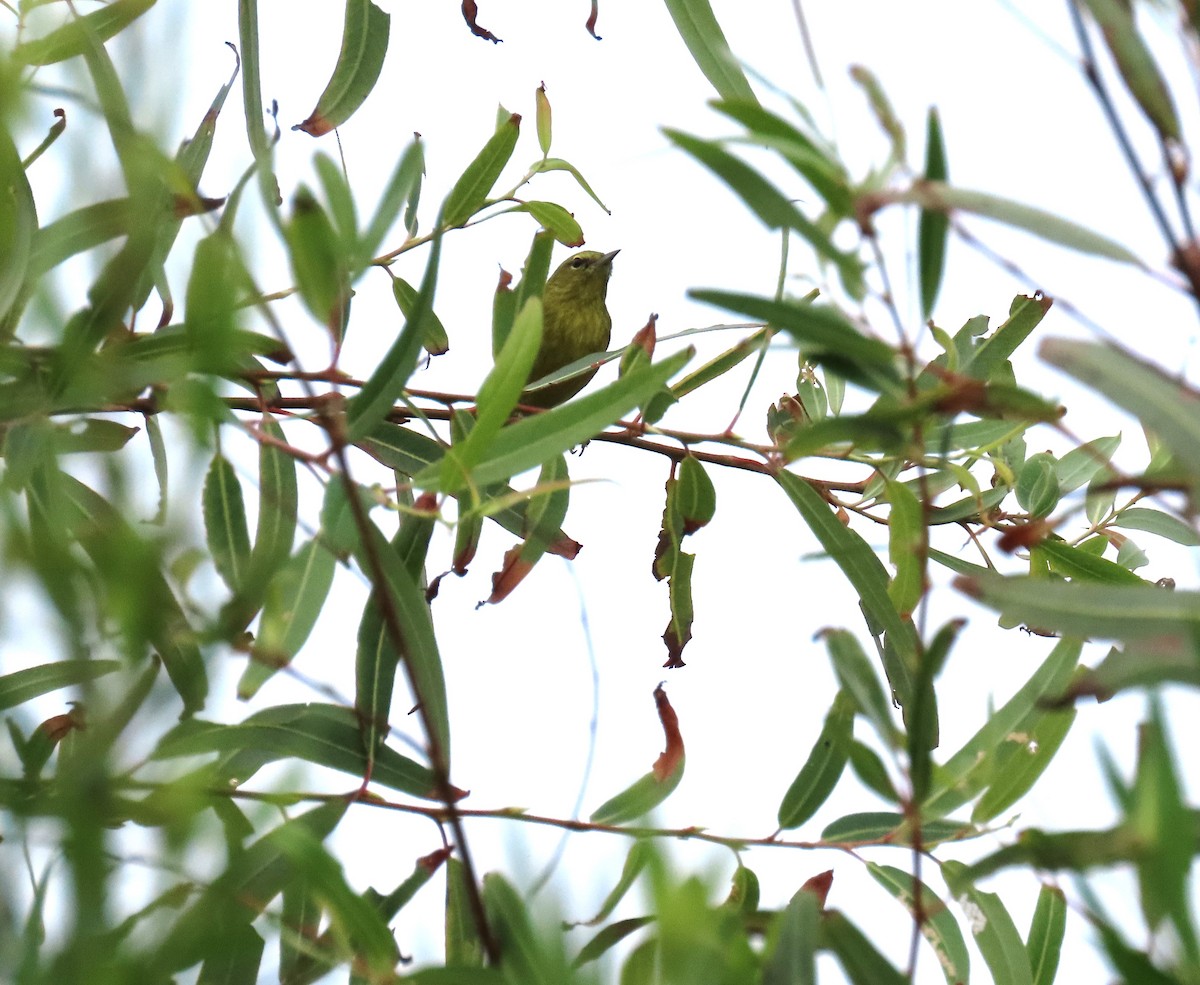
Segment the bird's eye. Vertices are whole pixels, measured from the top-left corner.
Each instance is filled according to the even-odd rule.
[[[572,260],[571,266],[575,269],[581,269],[587,265],[586,259],[581,257],[577,257]]]

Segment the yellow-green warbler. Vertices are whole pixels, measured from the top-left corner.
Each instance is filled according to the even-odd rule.
[[[619,250],[604,254],[594,251],[582,251],[566,259],[547,280],[543,295],[543,333],[540,347],[527,381],[534,382],[590,354],[605,351],[610,341],[612,321],[605,302],[612,263]],[[591,380],[597,370],[592,369],[561,382],[524,394],[520,403],[537,407],[552,407],[572,397]]]

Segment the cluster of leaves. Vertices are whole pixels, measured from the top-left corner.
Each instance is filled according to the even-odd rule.
[[[64,944],[52,949],[42,931],[53,863],[35,877],[24,929],[3,928],[25,980],[161,981],[199,964],[201,980],[256,981],[269,931],[278,935],[281,980],[307,983],[344,964],[354,981],[392,981],[401,953],[387,925],[439,871],[447,884],[446,968],[416,971],[414,981],[565,982],[588,976],[595,959],[626,941],[622,981],[815,981],[815,954],[831,952],[854,983],[907,980],[845,911],[826,905],[832,876],[816,874],[780,909],[760,905],[757,875],[740,861],[729,898],[716,904],[701,879],[671,877],[655,845],[658,838],[699,837],[740,852],[752,839],[638,826],[680,783],[686,763],[681,725],[662,688],[654,694],[667,746],[651,770],[579,823],[636,839],[590,943],[572,957],[502,875],[474,872],[451,757],[452,720],[427,572],[435,525],[451,512],[456,536],[445,570],[464,574],[489,523],[515,536],[488,601],[502,602],[547,552],[573,558],[579,547],[563,530],[571,494],[566,452],[590,440],[620,441],[670,460],[654,576],[668,581],[667,666],[679,667],[692,630],[690,534],[716,518],[716,469],[749,469],[772,481],[845,576],[879,660],[846,628],[823,634],[839,687],[815,744],[778,805],[778,836],[755,843],[806,848],[887,846],[932,859],[996,982],[1052,982],[1067,918],[1062,892],[1043,887],[1028,934],[1019,934],[1004,902],[975,883],[1002,867],[1078,871],[1127,862],[1136,871],[1147,926],[1171,926],[1180,950],[1169,961],[1133,946],[1093,898],[1085,901],[1103,947],[1122,976],[1192,981],[1200,953],[1186,886],[1196,836],[1157,704],[1143,730],[1134,780],[1106,771],[1124,820],[1106,831],[1023,831],[1013,843],[969,865],[936,859],[936,846],[981,836],[1037,783],[1074,723],[1076,698],[1171,682],[1196,685],[1197,594],[1146,582],[1130,529],[1200,545],[1192,507],[1200,474],[1197,392],[1129,353],[1101,343],[1045,340],[1041,356],[1135,416],[1152,434],[1152,457],[1141,476],[1124,475],[1112,462],[1121,439],[1102,436],[1061,454],[1027,454],[1026,431],[1059,421],[1061,408],[1018,383],[1013,361],[1053,302],[1020,295],[995,330],[980,316],[951,333],[930,322],[936,353],[922,358],[913,336],[891,346],[868,328],[872,302],[905,324],[890,294],[872,297],[884,260],[864,261],[879,209],[916,206],[921,318],[933,315],[954,211],[986,215],[1089,254],[1133,260],[1121,244],[1036,209],[951,185],[939,119],[930,113],[923,169],[909,166],[904,131],[874,78],[857,73],[891,145],[887,164],[858,181],[798,106],[795,121],[760,104],[704,0],[667,0],[680,33],[719,96],[713,107],[745,131],[724,142],[667,130],[670,140],[728,185],[764,224],[804,243],[832,283],[804,299],[697,289],[693,297],[759,323],[748,336],[682,377],[690,348],[654,361],[654,319],[622,353],[592,354],[534,385],[547,386],[620,356],[619,378],[546,413],[514,415],[542,338],[541,296],[554,243],[581,245],[583,229],[563,205],[518,196],[542,172],[565,171],[603,207],[575,166],[551,155],[551,110],[544,88],[534,96],[539,157],[509,190],[496,190],[519,145],[522,117],[500,109],[496,128],[420,233],[423,150],[418,139],[401,156],[369,221],[360,222],[355,192],[331,156],[315,157],[319,191],[299,186],[283,209],[263,113],[256,4],[240,4],[239,67],[180,152],[170,156],[135,124],[106,43],[152,7],[152,0],[118,0],[6,51],[2,75],[26,90],[32,69],[82,59],[120,165],[126,193],[43,223],[26,172],[62,132],[66,114],[25,158],[0,120],[0,359],[5,565],[34,581],[60,621],[65,658],[0,676],[0,710],[70,687],[79,703],[33,728],[8,720],[19,770],[0,781],[0,805],[18,827],[55,822],[74,895]],[[469,402],[420,393],[410,383],[422,355],[446,351],[447,333],[434,311],[443,237],[508,212],[538,224],[519,282],[503,274],[493,304],[494,368]],[[1010,624],[1060,638],[1028,680],[955,752],[939,753],[939,681],[962,625],[953,619],[926,636],[914,618],[939,570]],[[233,724],[205,719],[214,654],[246,653],[237,695],[250,698],[291,663],[313,632],[339,564],[357,568],[372,587],[356,627],[355,702],[275,705]],[[387,893],[353,890],[324,841],[348,813],[386,804],[379,787],[411,800],[386,803],[443,823],[447,846],[417,859],[411,876]],[[181,878],[144,908],[114,921],[117,875],[108,869],[109,828],[134,823],[187,841],[211,814],[225,837],[225,867],[201,887]],[[752,381],[777,335],[800,351],[795,389],[768,411],[769,444],[673,431],[661,421],[753,356]],[[246,189],[255,187],[291,268],[296,296],[333,344],[328,374],[298,373],[291,339],[245,260],[234,224]],[[340,56],[325,92],[299,129],[318,137],[343,124],[372,92],[387,52],[391,18],[369,0],[347,0]],[[184,422],[209,460],[195,510],[205,526],[204,556],[224,586],[217,605],[188,592],[196,552],[168,522],[168,477],[178,463],[162,433],[163,414]],[[948,982],[967,982],[970,957],[960,923],[918,872],[870,862],[866,868],[933,948]],[[386,271],[405,326],[368,380],[350,381],[337,368],[360,277]],[[314,764],[355,778],[351,795],[322,797],[278,824],[256,824],[238,787],[277,761]],[[43,347],[24,342],[49,273],[81,253],[108,257],[61,330]],[[229,89],[241,78],[250,164],[224,200],[197,193]],[[1124,6],[1088,2],[1135,94],[1142,92],[1148,55]],[[160,494],[155,524],[138,526],[124,450],[140,432],[112,414],[142,417]],[[832,819],[813,842],[778,837],[813,819],[849,768],[887,807]],[[178,323],[165,265],[183,222],[220,211],[194,252]],[[734,149],[745,143],[767,149],[814,192],[823,212],[810,216]],[[252,537],[242,482],[221,441],[236,430],[257,442],[257,519]],[[410,757],[387,741],[394,702],[416,707],[423,739]],[[298,545],[301,463],[324,482],[318,520]],[[126,745],[173,696],[182,720],[155,732],[146,758],[130,762]],[[651,914],[610,922],[616,906],[639,880],[652,888]],[[360,453],[395,473],[395,489],[367,488],[352,477]],[[388,269],[398,256],[420,248],[427,255],[422,282],[410,285]],[[1165,140],[1183,139],[1151,89],[1137,100]],[[104,481],[83,481],[62,459],[85,451],[103,463]],[[947,530],[970,537],[981,563],[938,548]],[[1084,638],[1114,641],[1097,668],[1079,666]],[[887,552],[873,548],[850,515],[888,527]],[[322,435],[322,453],[301,452],[289,433],[303,427]],[[829,463],[850,480],[800,475],[797,463]],[[401,515],[390,537],[372,514],[385,503]],[[163,312],[152,332],[135,327],[155,296]],[[1178,508],[1138,505],[1162,491],[1177,493]],[[261,797],[286,811],[299,796],[287,789]],[[1071,539],[1058,532],[1081,508],[1085,528]],[[536,484],[518,491],[513,480],[536,469]],[[267,331],[242,327],[252,310]]]

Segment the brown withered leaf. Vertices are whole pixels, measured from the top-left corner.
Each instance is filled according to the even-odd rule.
[[[473,35],[497,43],[503,41],[491,32],[477,23],[478,9],[475,0],[462,0],[462,12],[465,20]]]
[[[503,567],[492,576],[492,592],[486,601],[487,604],[496,604],[502,601],[516,588],[532,569],[533,565],[523,559],[522,554],[524,542],[518,544],[505,553]]]
[[[683,740],[679,727],[678,718],[666,695],[661,682],[654,691],[654,697],[660,721],[663,727],[666,741],[666,748],[656,760],[652,768],[655,778],[661,782],[673,775],[680,765],[685,753]]]

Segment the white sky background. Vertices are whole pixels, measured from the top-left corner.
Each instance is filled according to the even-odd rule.
[[[844,625],[869,644],[854,596],[833,562],[799,560],[817,545],[783,495],[765,477],[717,469],[718,515],[686,548],[695,553],[695,631],[681,671],[663,671],[667,591],[650,576],[667,460],[596,442],[570,461],[573,479],[607,478],[575,489],[566,531],[586,546],[572,568],[551,556],[503,605],[475,609],[512,538],[491,528],[466,579],[446,579],[434,610],[451,693],[455,782],[473,792],[464,807],[508,807],[567,817],[573,811],[589,740],[593,680],[578,608],[585,603],[600,681],[596,758],[581,816],[646,771],[663,744],[650,692],[664,678],[688,747],[687,776],[658,816],[663,824],[759,838],[773,831],[778,801],[807,755],[835,689],[818,629]],[[526,117],[507,180],[537,159],[533,91],[544,80],[554,111],[554,154],[575,163],[612,211],[608,217],[565,175],[539,176],[524,194],[560,202],[581,220],[589,249],[621,249],[608,296],[618,346],[657,311],[659,335],[723,321],[721,313],[687,301],[687,288],[704,286],[772,293],[780,244],[717,180],[666,142],[660,125],[711,136],[735,131],[704,104],[715,95],[686,52],[662,4],[601,3],[597,42],[585,33],[586,2],[482,3],[478,20],[505,40],[497,46],[470,36],[455,4],[380,4],[392,14],[392,44],[379,87],[340,133],[350,178],[364,221],[413,130],[423,133],[427,165],[421,225],[427,231],[441,199],[493,130],[497,103]],[[887,144],[845,67],[858,62],[874,70],[908,128],[911,160],[920,166],[926,107],[941,109],[952,182],[1041,206],[1118,239],[1161,270],[1163,248],[1078,71],[1053,45],[1075,51],[1065,4],[1024,3],[1050,42],[999,3],[810,3],[805,6],[828,93],[815,89],[790,4],[712,2],[737,57],[807,106],[859,176],[886,160]],[[1070,299],[1117,338],[1173,368],[1195,370],[1196,317],[1186,299],[1124,266],[1083,258],[978,220],[966,224],[1037,279],[1020,283],[956,242],[935,316],[951,332],[979,312],[1003,321],[1012,295],[1040,289]],[[145,49],[119,65],[140,125],[157,124],[176,141],[191,132],[232,65],[224,41],[237,41],[235,4],[158,4],[143,20]],[[473,392],[490,364],[490,309],[499,266],[518,273],[536,224],[515,214],[446,237],[435,308],[450,333],[451,351],[413,381],[430,389]],[[261,0],[263,96],[281,104],[277,171],[286,201],[300,180],[316,186],[309,163],[317,149],[337,155],[332,134],[318,141],[288,128],[310,112],[338,56],[341,4]],[[940,687],[944,756],[955,750],[1043,659],[1053,641],[994,629],[995,619],[943,586],[932,593],[931,628],[955,613],[972,614]],[[1051,772],[1022,806],[1021,824],[1099,828],[1115,816],[1097,773],[1090,737],[1101,730],[1122,763],[1130,761],[1142,700],[1128,696],[1099,708],[1087,704]],[[780,906],[809,875],[835,869],[830,905],[846,909],[902,967],[910,924],[859,863],[841,853],[753,849],[744,860],[762,879],[764,906]],[[335,840],[353,884],[387,891],[441,841],[427,821],[356,807]],[[353,638],[364,593],[362,579],[341,571],[324,621],[295,665],[304,674],[353,695]],[[603,835],[573,835],[558,875],[567,919],[588,919],[614,880],[629,842]],[[517,873],[527,884],[558,844],[558,831],[489,820],[468,825],[477,867]],[[401,327],[385,274],[373,271],[359,283],[342,368],[365,377]],[[1138,430],[1035,361],[1030,343],[1019,354],[1018,380],[1066,400],[1069,426],[1083,439],[1123,430],[1137,462]],[[223,113],[202,193],[224,196],[248,162],[238,82]],[[914,241],[915,214],[898,211],[881,217],[883,244],[909,326],[919,325],[908,245]],[[427,960],[440,953],[440,878],[397,921],[401,948]],[[746,367],[725,387],[702,391],[664,424],[718,432],[732,419]],[[208,715],[228,721],[270,704],[324,698],[280,676],[247,708],[229,699],[242,665],[232,657]],[[766,404],[794,386],[795,355],[781,348],[766,366],[737,431],[762,441]],[[847,777],[837,795],[795,837],[812,838],[841,813],[886,808]],[[311,371],[327,365],[328,342],[297,304],[279,308]],[[70,126],[54,153],[110,153],[96,119],[68,106]],[[1195,561],[1142,534],[1153,563],[1140,573],[1196,586]],[[724,894],[733,856],[691,844],[671,844],[682,871],[711,870]],[[1063,980],[1100,980],[1081,920],[1071,917]],[[1038,887],[1031,877],[991,880],[1024,933]],[[265,291],[291,284],[279,247],[261,224],[256,269]],[[46,159],[32,173],[44,222],[75,206],[56,202]],[[790,265],[800,294],[819,273],[796,238]],[[1056,307],[1038,335],[1086,333]],[[735,341],[736,333],[701,336],[699,362]],[[402,258],[396,271],[418,283],[428,251]],[[923,950],[918,980],[941,981],[931,950]],[[976,858],[1001,843],[987,838],[951,855]],[[430,574],[449,563],[448,539],[432,549]],[[258,218],[250,197],[238,222],[243,238]],[[907,851],[863,853],[903,868]],[[785,170],[774,170],[786,192],[807,193]],[[392,722],[413,733],[398,693]],[[1142,144],[1151,146],[1139,118],[1126,114]],[[816,461],[798,467],[804,474],[830,474]],[[361,465],[360,481],[391,481]],[[973,953],[975,980],[986,980],[986,965]],[[303,444],[306,427],[291,425],[288,437]],[[1064,448],[1045,428],[1045,447]],[[875,544],[885,533],[858,527]]]

